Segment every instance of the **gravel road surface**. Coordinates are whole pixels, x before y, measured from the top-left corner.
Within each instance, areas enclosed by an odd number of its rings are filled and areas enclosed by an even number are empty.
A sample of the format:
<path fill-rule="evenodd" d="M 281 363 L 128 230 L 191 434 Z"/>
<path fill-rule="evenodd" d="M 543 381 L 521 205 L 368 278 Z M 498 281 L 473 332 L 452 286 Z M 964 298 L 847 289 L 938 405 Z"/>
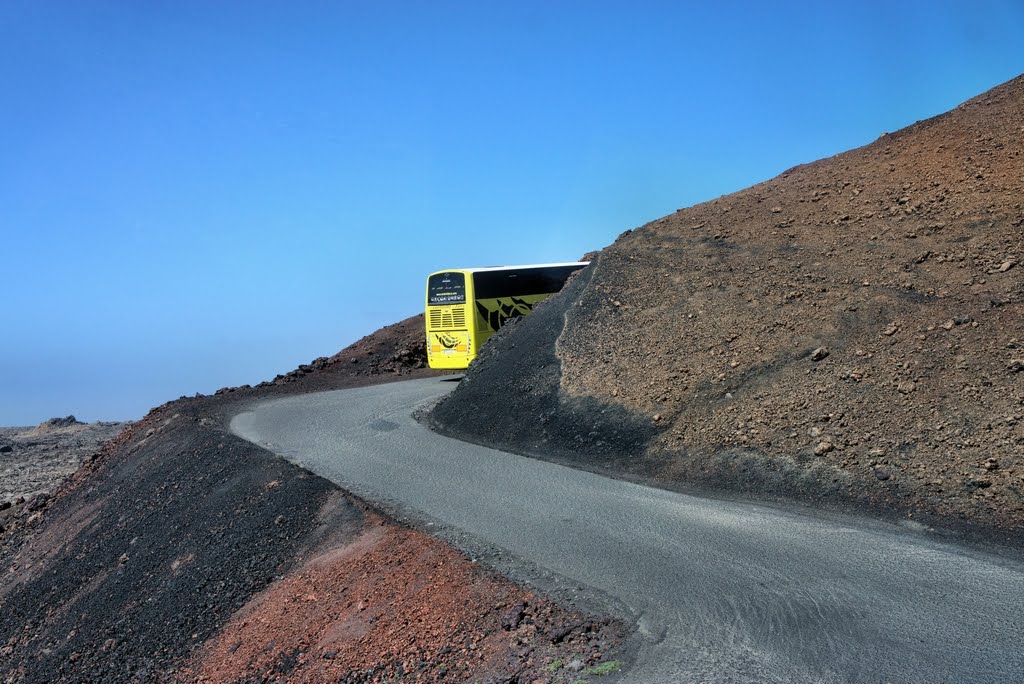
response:
<path fill-rule="evenodd" d="M 453 389 L 454 382 L 431 379 L 298 396 L 256 404 L 232 420 L 232 430 L 372 501 L 457 531 L 617 599 L 638 615 L 641 637 L 637 661 L 626 680 L 638 682 L 973 682 L 1024 682 L 1024 565 L 1019 560 L 943 544 L 914 531 L 882 523 L 695 497 L 637 485 L 445 438 L 419 425 L 410 414 Z"/>

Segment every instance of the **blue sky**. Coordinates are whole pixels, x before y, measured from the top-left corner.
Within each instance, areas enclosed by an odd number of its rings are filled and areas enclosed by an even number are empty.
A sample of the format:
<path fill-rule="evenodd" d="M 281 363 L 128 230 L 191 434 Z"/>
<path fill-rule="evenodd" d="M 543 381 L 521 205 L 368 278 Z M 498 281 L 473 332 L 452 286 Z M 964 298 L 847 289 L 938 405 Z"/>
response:
<path fill-rule="evenodd" d="M 743 188 L 793 166 L 870 142 L 879 135 L 943 111 L 1024 71 L 1024 2 L 708 3 L 638 2 L 48 2 L 0 0 L 0 425 L 32 424 L 65 413 L 87 420 L 136 418 L 168 398 L 268 379 L 422 309 L 424 274 L 437 268 L 573 260 L 612 241 L 620 232 L 689 205 Z"/>

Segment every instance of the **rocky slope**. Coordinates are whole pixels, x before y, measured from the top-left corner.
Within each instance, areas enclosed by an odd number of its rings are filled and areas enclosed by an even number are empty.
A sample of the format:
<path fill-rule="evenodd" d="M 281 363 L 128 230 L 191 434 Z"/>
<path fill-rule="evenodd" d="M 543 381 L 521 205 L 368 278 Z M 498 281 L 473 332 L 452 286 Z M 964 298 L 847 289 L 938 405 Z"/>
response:
<path fill-rule="evenodd" d="M 677 212 L 622 235 L 567 290 L 492 342 L 463 384 L 432 415 L 438 428 L 466 438 L 680 488 L 697 487 L 885 511 L 954 527 L 965 525 L 1019 541 L 1024 524 L 1024 168 L 1024 80 L 1021 76 L 959 106 L 955 110 L 882 137 L 870 145 L 793 169 L 749 189 Z"/>
<path fill-rule="evenodd" d="M 127 428 L 91 458 L 53 495 L 0 531 L 0 682 L 146 681 L 461 682 L 569 682 L 621 666 L 614 658 L 624 633 L 621 625 L 556 603 L 500 577 L 428 535 L 396 525 L 329 483 L 229 433 L 228 422 L 247 402 L 318 389 L 332 389 L 425 375 L 422 316 L 385 328 L 329 358 L 322 358 L 264 384 L 171 401 Z"/>

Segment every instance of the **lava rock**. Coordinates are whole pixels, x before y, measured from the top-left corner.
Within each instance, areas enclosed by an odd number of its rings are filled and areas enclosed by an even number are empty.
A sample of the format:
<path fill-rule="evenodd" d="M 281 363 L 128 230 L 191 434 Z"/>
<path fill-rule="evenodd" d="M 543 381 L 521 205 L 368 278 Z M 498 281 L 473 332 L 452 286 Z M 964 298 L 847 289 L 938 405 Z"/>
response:
<path fill-rule="evenodd" d="M 74 415 L 70 415 L 65 417 L 56 417 L 49 419 L 42 424 L 41 427 L 58 428 L 62 428 L 74 426 L 82 423 L 76 419 Z"/>
<path fill-rule="evenodd" d="M 51 497 L 45 493 L 41 493 L 31 498 L 28 502 L 27 510 L 32 512 L 43 510 Z"/>
<path fill-rule="evenodd" d="M 503 629 L 510 631 L 517 628 L 525 614 L 526 604 L 521 602 L 515 605 L 501 616 L 500 623 Z"/>

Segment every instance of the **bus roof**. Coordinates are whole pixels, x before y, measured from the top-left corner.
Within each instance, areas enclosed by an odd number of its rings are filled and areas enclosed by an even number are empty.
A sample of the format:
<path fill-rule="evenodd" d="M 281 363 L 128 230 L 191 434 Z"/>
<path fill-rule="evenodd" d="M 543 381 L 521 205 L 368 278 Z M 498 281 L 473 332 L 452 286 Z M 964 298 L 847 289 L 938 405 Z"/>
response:
<path fill-rule="evenodd" d="M 508 270 L 515 270 L 537 268 L 562 267 L 571 266 L 587 266 L 591 262 L 567 262 L 563 263 L 555 263 L 524 265 L 487 267 L 465 268 L 444 269 L 431 273 L 432 276 L 437 273 L 454 272 L 474 273 L 481 272 L 490 272 Z"/>

